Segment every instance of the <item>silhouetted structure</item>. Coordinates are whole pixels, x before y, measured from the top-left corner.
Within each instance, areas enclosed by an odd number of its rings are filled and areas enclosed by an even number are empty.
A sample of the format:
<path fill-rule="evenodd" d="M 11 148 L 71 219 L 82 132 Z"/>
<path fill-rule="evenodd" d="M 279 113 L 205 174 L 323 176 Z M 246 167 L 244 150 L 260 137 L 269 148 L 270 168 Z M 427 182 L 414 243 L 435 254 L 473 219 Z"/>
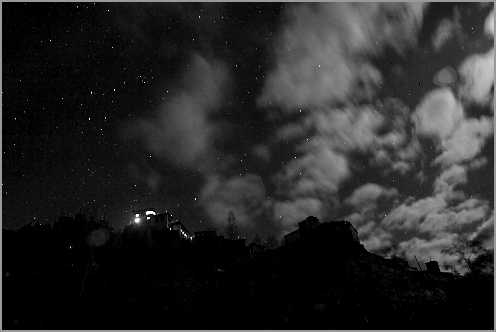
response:
<path fill-rule="evenodd" d="M 236 219 L 233 211 L 229 211 L 228 216 L 227 224 L 225 233 L 227 238 L 232 240 L 236 240 L 240 238 L 240 236 L 238 228 L 236 223 Z"/>
<path fill-rule="evenodd" d="M 358 234 L 356 230 L 350 222 L 346 221 L 332 221 L 324 223 L 320 223 L 316 217 L 311 216 L 298 223 L 298 229 L 284 236 L 284 242 L 286 246 L 296 245 L 302 241 L 321 241 L 333 243 L 336 245 L 340 244 L 349 243 L 359 244 Z"/>
<path fill-rule="evenodd" d="M 248 245 L 248 249 L 249 253 L 252 257 L 254 257 L 259 254 L 265 251 L 265 250 L 264 246 L 259 243 L 257 243 L 253 242 Z"/>
<path fill-rule="evenodd" d="M 418 270 L 414 268 L 409 265 L 408 261 L 400 257 L 394 256 L 388 260 L 388 262 L 392 267 L 404 270 L 416 271 Z"/>
<path fill-rule="evenodd" d="M 207 241 L 217 239 L 218 235 L 217 235 L 215 230 L 205 230 L 203 231 L 198 231 L 193 234 L 195 234 L 194 237 L 195 241 Z"/>
<path fill-rule="evenodd" d="M 360 244 L 356 230 L 346 221 L 319 222 L 315 217 L 303 220 L 282 247 L 261 250 L 258 240 L 247 247 L 244 239 L 227 239 L 210 230 L 195 233 L 193 241 L 187 240 L 176 231 L 154 225 L 162 223 L 152 217 L 146 222 L 146 212 L 144 222 L 130 224 L 123 230 L 117 232 L 96 221 L 79 214 L 74 217 L 61 217 L 52 227 L 34 222 L 16 232 L 3 231 L 4 260 L 3 271 L 3 327 L 10 329 L 317 329 L 471 329 L 493 329 L 493 274 L 472 274 L 467 277 L 458 277 L 448 273 L 420 273 L 409 268 L 405 260 L 395 257 L 387 259 L 369 252 Z M 171 227 L 185 231 L 180 224 L 171 223 Z"/>
<path fill-rule="evenodd" d="M 170 230 L 178 232 L 180 236 L 186 239 L 191 240 L 193 239 L 193 233 L 192 233 L 179 221 L 175 221 L 171 223 L 169 223 Z"/>
<path fill-rule="evenodd" d="M 433 260 L 426 262 L 425 264 L 427 272 L 435 273 L 439 273 L 440 271 L 439 265 L 437 261 L 431 261 Z"/>
<path fill-rule="evenodd" d="M 147 209 L 138 210 L 134 211 L 134 217 L 133 222 L 136 224 L 148 223 L 152 223 L 156 221 L 157 213 L 154 209 L 149 208 Z"/>

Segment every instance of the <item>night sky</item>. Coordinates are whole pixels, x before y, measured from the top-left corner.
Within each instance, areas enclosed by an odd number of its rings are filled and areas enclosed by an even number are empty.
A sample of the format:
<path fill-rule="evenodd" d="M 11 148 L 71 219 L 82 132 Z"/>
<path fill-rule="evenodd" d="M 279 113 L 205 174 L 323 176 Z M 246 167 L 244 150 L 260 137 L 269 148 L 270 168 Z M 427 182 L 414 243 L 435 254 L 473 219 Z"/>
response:
<path fill-rule="evenodd" d="M 35 220 L 51 223 L 59 216 L 95 210 L 118 228 L 130 222 L 133 210 L 142 208 L 171 209 L 192 230 L 224 226 L 232 209 L 243 234 L 281 235 L 293 229 L 298 221 L 311 214 L 324 219 L 348 219 L 354 224 L 368 250 L 438 258 L 443 264 L 454 261 L 441 250 L 462 237 L 482 239 L 486 246 L 493 247 L 493 205 L 494 15 L 492 3 L 450 4 L 329 4 L 265 3 L 238 4 L 120 3 L 3 3 L 3 12 L 2 178 L 3 226 L 12 229 Z"/>

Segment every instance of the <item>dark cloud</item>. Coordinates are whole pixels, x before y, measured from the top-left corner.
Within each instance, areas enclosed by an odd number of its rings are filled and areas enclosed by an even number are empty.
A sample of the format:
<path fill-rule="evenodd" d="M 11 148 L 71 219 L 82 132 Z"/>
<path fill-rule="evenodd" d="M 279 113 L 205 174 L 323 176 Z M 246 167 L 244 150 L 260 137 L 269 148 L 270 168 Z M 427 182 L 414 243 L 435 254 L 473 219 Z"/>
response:
<path fill-rule="evenodd" d="M 130 138 L 136 138 L 143 142 L 147 150 L 154 155 L 180 167 L 195 169 L 201 172 L 206 172 L 214 149 L 213 142 L 217 133 L 217 126 L 211 119 L 211 114 L 218 110 L 222 103 L 228 76 L 226 69 L 222 64 L 214 61 L 209 61 L 195 54 L 192 59 L 190 68 L 183 77 L 178 91 L 165 102 L 149 117 L 138 119 L 129 124 L 127 133 Z"/>
<path fill-rule="evenodd" d="M 216 175 L 212 175 L 208 177 L 206 183 L 201 192 L 200 199 L 201 204 L 214 224 L 222 228 L 226 226 L 229 212 L 233 212 L 240 228 L 245 231 L 255 232 L 257 226 L 256 222 L 260 219 L 265 212 L 266 206 L 266 194 L 264 184 L 260 176 L 252 174 L 247 174 L 241 177 L 237 176 L 226 179 Z"/>

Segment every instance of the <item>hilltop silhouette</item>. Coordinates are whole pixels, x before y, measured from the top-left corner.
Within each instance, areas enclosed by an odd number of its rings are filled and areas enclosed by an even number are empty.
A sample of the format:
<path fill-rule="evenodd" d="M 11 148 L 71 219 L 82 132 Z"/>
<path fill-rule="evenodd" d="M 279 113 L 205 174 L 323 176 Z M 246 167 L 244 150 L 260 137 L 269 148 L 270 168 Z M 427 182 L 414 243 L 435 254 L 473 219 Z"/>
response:
<path fill-rule="evenodd" d="M 320 222 L 316 217 L 309 217 L 298 224 L 298 229 L 286 235 L 280 246 L 275 247 L 271 241 L 259 239 L 249 244 L 229 227 L 226 238 L 212 229 L 185 236 L 180 228 L 157 227 L 152 224 L 130 225 L 121 231 L 112 230 L 104 221 L 88 220 L 80 214 L 73 217 L 62 217 L 52 226 L 33 223 L 17 231 L 3 230 L 3 328 L 10 329 L 425 329 L 493 329 L 493 273 L 491 269 L 476 270 L 465 276 L 441 272 L 434 265 L 425 271 L 419 271 L 400 258 L 387 259 L 367 251 L 359 241 L 359 235 L 351 223 L 344 221 Z"/>

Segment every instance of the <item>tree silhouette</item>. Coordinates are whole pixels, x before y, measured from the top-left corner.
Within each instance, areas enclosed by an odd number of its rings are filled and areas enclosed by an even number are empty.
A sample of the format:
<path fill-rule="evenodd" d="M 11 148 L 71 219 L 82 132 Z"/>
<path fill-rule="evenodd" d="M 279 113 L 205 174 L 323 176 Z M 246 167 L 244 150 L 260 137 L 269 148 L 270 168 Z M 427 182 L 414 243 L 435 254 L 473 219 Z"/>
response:
<path fill-rule="evenodd" d="M 493 269 L 493 259 L 492 250 L 485 249 L 479 240 L 470 240 L 466 238 L 460 238 L 457 242 L 447 249 L 443 250 L 443 253 L 451 254 L 456 256 L 459 264 L 465 265 L 468 269 L 469 273 L 492 273 Z"/>
<path fill-rule="evenodd" d="M 235 240 L 240 238 L 239 231 L 236 223 L 236 219 L 233 211 L 231 209 L 228 214 L 228 218 L 227 222 L 226 231 L 225 231 L 227 239 Z"/>

